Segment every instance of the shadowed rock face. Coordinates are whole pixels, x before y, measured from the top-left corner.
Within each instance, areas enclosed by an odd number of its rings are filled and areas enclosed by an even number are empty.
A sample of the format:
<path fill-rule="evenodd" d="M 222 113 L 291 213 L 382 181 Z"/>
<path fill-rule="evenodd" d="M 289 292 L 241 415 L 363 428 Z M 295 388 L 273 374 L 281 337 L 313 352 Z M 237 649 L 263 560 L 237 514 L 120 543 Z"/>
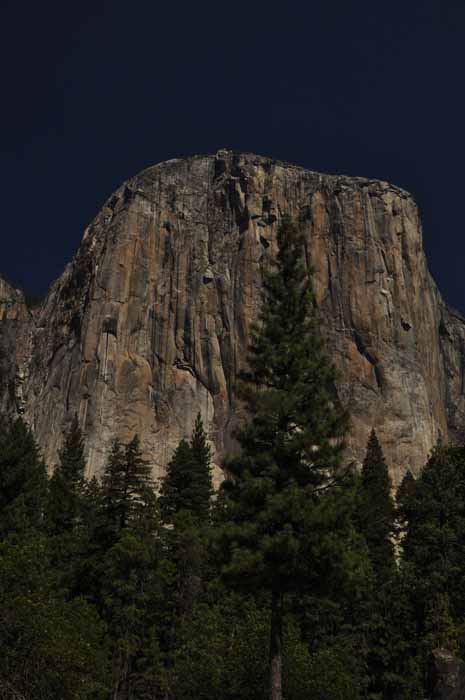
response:
<path fill-rule="evenodd" d="M 30 363 L 30 350 L 32 334 L 32 318 L 27 308 L 22 292 L 12 286 L 0 277 L 0 414 L 16 414 L 24 412 L 25 402 L 23 389 L 27 371 Z"/>
<path fill-rule="evenodd" d="M 34 428 L 49 465 L 55 461 L 64 428 L 76 411 L 86 436 L 90 473 L 100 472 L 113 437 L 127 440 L 139 432 L 146 455 L 153 463 L 155 477 L 161 474 L 180 438 L 189 435 L 199 409 L 215 448 L 216 465 L 232 446 L 231 431 L 238 419 L 232 389 L 235 375 L 244 362 L 249 325 L 258 315 L 262 271 L 276 251 L 276 231 L 283 213 L 288 213 L 301 224 L 305 234 L 307 259 L 314 269 L 314 287 L 328 349 L 341 373 L 337 391 L 352 413 L 349 456 L 361 462 L 370 429 L 375 426 L 396 483 L 408 467 L 418 473 L 435 441 L 457 436 L 465 423 L 464 381 L 465 327 L 462 317 L 446 308 L 429 273 L 422 245 L 421 227 L 416 206 L 409 194 L 382 181 L 322 175 L 295 166 L 252 155 L 220 151 L 214 156 L 174 160 L 149 168 L 118 189 L 86 231 L 77 255 L 51 289 L 35 320 L 28 360 L 19 357 L 26 416 Z"/>

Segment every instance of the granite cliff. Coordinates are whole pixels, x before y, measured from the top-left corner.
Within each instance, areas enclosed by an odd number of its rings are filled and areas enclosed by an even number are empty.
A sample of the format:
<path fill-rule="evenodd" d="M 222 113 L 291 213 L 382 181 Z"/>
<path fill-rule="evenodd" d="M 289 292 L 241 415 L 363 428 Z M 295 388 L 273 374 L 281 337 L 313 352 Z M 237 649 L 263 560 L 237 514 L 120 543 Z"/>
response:
<path fill-rule="evenodd" d="M 127 440 L 137 431 L 156 475 L 160 475 L 179 439 L 189 434 L 199 408 L 215 449 L 216 465 L 231 447 L 231 433 L 238 416 L 233 391 L 233 379 L 244 361 L 249 326 L 259 309 L 261 273 L 276 249 L 276 232 L 282 214 L 289 213 L 304 228 L 308 260 L 314 269 L 314 287 L 327 346 L 339 370 L 338 392 L 352 412 L 349 454 L 360 462 L 370 429 L 375 426 L 397 482 L 408 467 L 417 473 L 435 442 L 459 437 L 465 426 L 465 320 L 445 305 L 429 272 L 422 244 L 421 226 L 416 205 L 408 193 L 383 181 L 324 175 L 260 156 L 219 151 L 216 155 L 173 160 L 151 167 L 127 182 L 114 193 L 85 232 L 79 250 L 33 317 L 27 310 L 19 292 L 0 282 L 0 400 L 2 409 L 21 411 L 34 429 L 48 464 L 54 465 L 64 429 L 76 411 L 86 436 L 90 474 L 99 472 L 114 436 Z"/>
<path fill-rule="evenodd" d="M 13 287 L 0 276 L 0 414 L 14 414 L 24 411 L 25 405 L 23 390 L 25 375 L 29 367 L 33 323 L 31 314 L 28 310 L 22 291 Z"/>

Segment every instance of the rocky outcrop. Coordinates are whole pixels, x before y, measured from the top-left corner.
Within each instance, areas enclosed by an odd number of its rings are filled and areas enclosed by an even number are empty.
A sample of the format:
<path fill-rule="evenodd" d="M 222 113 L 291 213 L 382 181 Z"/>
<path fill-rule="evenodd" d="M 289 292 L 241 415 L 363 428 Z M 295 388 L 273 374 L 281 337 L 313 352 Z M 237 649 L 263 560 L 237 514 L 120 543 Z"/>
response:
<path fill-rule="evenodd" d="M 23 293 L 8 283 L 0 276 L 0 413 L 5 414 L 13 414 L 23 413 L 25 408 L 24 384 L 30 359 L 32 320 L 26 305 Z"/>
<path fill-rule="evenodd" d="M 27 417 L 35 431 L 48 462 L 53 465 L 62 437 L 62 430 L 76 411 L 86 435 L 90 473 L 99 472 L 114 436 L 127 440 L 137 431 L 156 475 L 161 474 L 179 439 L 190 433 L 196 413 L 200 409 L 214 447 L 217 466 L 232 446 L 231 434 L 238 417 L 233 390 L 234 377 L 244 362 L 249 326 L 258 314 L 261 274 L 276 249 L 276 231 L 283 213 L 289 213 L 304 228 L 307 259 L 314 269 L 314 286 L 328 348 L 339 370 L 338 392 L 353 416 L 348 455 L 360 462 L 371 427 L 376 429 L 397 483 L 407 468 L 418 473 L 435 441 L 458 435 L 465 424 L 464 375 L 465 322 L 446 307 L 429 273 L 425 257 L 417 207 L 408 193 L 387 183 L 368 179 L 321 175 L 296 166 L 253 155 L 220 151 L 216 155 L 173 160 L 151 167 L 119 187 L 86 231 L 77 255 L 53 287 L 35 320 L 29 376 L 23 381 Z"/>

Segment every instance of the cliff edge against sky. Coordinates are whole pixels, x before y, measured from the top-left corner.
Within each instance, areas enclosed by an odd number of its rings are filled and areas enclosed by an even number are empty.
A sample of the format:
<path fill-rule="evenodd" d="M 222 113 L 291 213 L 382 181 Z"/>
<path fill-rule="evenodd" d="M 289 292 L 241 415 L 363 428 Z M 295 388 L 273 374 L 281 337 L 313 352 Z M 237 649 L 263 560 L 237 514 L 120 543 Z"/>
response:
<path fill-rule="evenodd" d="M 297 166 L 254 155 L 220 151 L 215 155 L 172 160 L 149 168 L 127 182 L 112 195 L 86 231 L 77 254 L 53 286 L 39 311 L 28 313 L 21 293 L 2 281 L 0 285 L 0 407 L 5 411 L 22 412 L 33 428 L 49 465 L 55 462 L 64 429 L 76 412 L 86 437 L 90 473 L 99 473 L 115 436 L 127 441 L 136 431 L 156 476 L 161 474 L 179 440 L 189 434 L 199 409 L 214 447 L 217 467 L 230 448 L 238 411 L 233 392 L 234 378 L 244 363 L 249 328 L 259 309 L 261 272 L 276 251 L 276 231 L 283 213 L 288 213 L 302 226 L 307 243 L 307 259 L 314 269 L 313 282 L 327 346 L 339 370 L 338 393 L 352 413 L 349 455 L 360 463 L 371 427 L 375 427 L 396 483 L 408 467 L 417 474 L 436 441 L 459 437 L 465 425 L 464 374 L 465 321 L 445 305 L 429 272 L 422 244 L 421 226 L 416 205 L 407 192 L 381 181 L 317 174 Z"/>

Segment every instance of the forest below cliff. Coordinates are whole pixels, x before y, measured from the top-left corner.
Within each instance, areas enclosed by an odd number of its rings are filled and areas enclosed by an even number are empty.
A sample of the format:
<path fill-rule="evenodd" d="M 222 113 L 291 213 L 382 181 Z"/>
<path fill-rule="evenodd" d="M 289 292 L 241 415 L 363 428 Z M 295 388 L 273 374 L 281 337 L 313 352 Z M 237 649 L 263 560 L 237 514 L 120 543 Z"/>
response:
<path fill-rule="evenodd" d="M 285 220 L 280 230 L 278 260 L 265 279 L 262 315 L 252 334 L 248 366 L 236 388 L 249 416 L 237 432 L 238 453 L 224 464 L 226 478 L 218 493 L 212 489 L 209 440 L 199 412 L 190 440 L 181 440 L 161 481 L 155 484 L 136 435 L 127 445 L 115 440 L 100 478 L 86 479 L 85 443 L 76 417 L 66 430 L 58 463 L 49 477 L 32 432 L 22 419 L 1 422 L 0 438 L 0 699 L 93 700 L 260 700 L 265 697 L 290 700 L 419 700 L 432 695 L 429 661 L 434 650 L 443 647 L 460 658 L 465 658 L 465 446 L 438 444 L 417 480 L 407 471 L 394 500 L 383 448 L 372 430 L 361 472 L 344 463 L 344 439 L 350 419 L 334 392 L 334 371 L 321 340 L 308 275 L 301 264 L 302 240 L 292 222 Z"/>

